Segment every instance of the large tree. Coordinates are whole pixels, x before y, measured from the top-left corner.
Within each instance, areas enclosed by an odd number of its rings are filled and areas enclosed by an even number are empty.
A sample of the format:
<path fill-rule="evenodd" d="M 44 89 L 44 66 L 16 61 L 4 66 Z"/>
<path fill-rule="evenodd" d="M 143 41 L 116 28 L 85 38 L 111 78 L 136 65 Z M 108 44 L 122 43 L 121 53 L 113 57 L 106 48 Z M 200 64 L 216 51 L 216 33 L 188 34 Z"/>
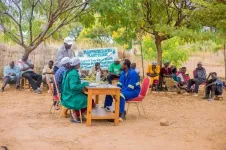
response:
<path fill-rule="evenodd" d="M 74 22 L 82 21 L 87 22 L 88 17 L 87 12 L 92 9 L 88 5 L 92 0 L 0 0 L 0 31 L 4 32 L 5 36 L 10 39 L 24 48 L 26 53 L 31 53 L 38 45 L 44 41 L 49 38 L 58 31 L 64 27 L 68 27 L 68 25 Z"/>
<path fill-rule="evenodd" d="M 210 0 L 208 1 L 203 1 L 202 3 L 202 7 L 200 7 L 198 11 L 193 15 L 193 19 L 196 20 L 196 24 L 198 24 L 201 26 L 206 26 L 206 30 L 207 29 L 212 32 L 215 36 L 215 38 L 211 40 L 215 40 L 215 42 L 220 42 L 218 43 L 222 44 L 222 49 L 224 49 L 224 53 L 225 71 L 225 80 L 226 78 L 226 19 L 225 15 L 226 5 L 226 1 L 224 0 Z"/>
<path fill-rule="evenodd" d="M 186 28 L 190 22 L 189 18 L 196 8 L 196 3 L 192 2 L 189 0 L 98 0 L 99 4 L 97 4 L 99 9 L 98 10 L 101 15 L 103 24 L 105 24 L 119 27 L 124 27 L 130 32 L 137 32 L 141 30 L 145 31 L 145 32 L 154 36 L 155 43 L 157 51 L 158 62 L 161 66 L 162 62 L 162 42 L 174 36 L 175 36 Z"/>

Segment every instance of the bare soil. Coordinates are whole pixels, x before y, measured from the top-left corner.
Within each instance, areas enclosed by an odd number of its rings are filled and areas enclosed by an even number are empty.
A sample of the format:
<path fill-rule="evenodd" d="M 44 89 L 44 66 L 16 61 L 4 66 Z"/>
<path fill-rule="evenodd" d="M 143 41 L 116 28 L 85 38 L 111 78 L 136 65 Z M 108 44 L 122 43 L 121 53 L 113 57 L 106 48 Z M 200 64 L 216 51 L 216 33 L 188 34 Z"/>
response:
<path fill-rule="evenodd" d="M 84 124 L 72 124 L 68 118 L 57 119 L 58 112 L 50 114 L 49 111 L 52 101 L 50 94 L 45 93 L 38 95 L 29 91 L 17 91 L 12 87 L 7 87 L 4 93 L 0 93 L 0 146 L 6 146 L 11 150 L 34 150 L 38 149 L 49 150 L 72 150 L 76 149 L 81 150 L 159 150 L 226 150 L 226 95 L 224 92 L 224 100 L 210 102 L 201 99 L 202 95 L 198 97 L 186 96 L 174 94 L 160 93 L 149 93 L 144 102 L 144 104 L 147 114 L 147 120 L 143 115 L 139 116 L 138 112 L 135 106 L 131 107 L 127 116 L 127 120 L 123 122 L 118 126 L 114 126 L 113 123 L 106 121 L 96 121 L 92 122 L 92 126 L 88 127 Z M 223 60 L 221 55 L 213 57 L 212 55 L 208 57 L 193 57 L 184 65 L 188 68 L 188 72 L 191 75 L 193 69 L 195 68 L 198 61 L 202 61 L 208 73 L 209 72 L 216 71 L 220 77 L 224 77 L 224 66 L 214 63 Z M 140 57 L 130 59 L 137 64 L 138 68 L 142 70 Z M 160 126 L 160 120 L 166 120 L 170 126 Z M 145 68 L 152 61 L 145 61 Z"/>
<path fill-rule="evenodd" d="M 115 149 L 122 150 L 207 150 L 226 150 L 226 101 L 215 101 L 211 102 L 203 100 L 199 97 L 185 96 L 173 94 L 161 93 L 149 93 L 144 102 L 147 113 L 147 120 L 143 115 L 139 116 L 138 112 L 135 106 L 131 107 L 127 116 L 127 120 L 123 122 L 118 126 L 114 126 L 113 123 L 106 121 L 94 121 L 91 127 L 88 127 L 84 124 L 72 124 L 68 118 L 57 119 L 57 113 L 50 115 L 49 110 L 52 102 L 49 94 L 45 93 L 38 95 L 29 91 L 17 91 L 12 88 L 7 88 L 4 93 L 0 93 L 0 146 L 6 146 L 11 150 L 51 149 L 68 150 L 72 149 L 91 150 L 102 150 L 106 149 L 111 150 Z M 165 119 L 169 122 L 169 126 L 160 126 L 160 119 Z"/>

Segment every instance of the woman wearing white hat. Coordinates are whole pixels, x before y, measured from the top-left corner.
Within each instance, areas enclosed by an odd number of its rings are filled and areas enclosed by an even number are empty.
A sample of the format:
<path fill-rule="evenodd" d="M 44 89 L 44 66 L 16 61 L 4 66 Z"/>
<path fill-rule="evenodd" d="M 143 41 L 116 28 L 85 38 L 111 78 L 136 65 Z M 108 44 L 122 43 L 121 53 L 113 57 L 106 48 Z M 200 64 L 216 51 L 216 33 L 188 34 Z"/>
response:
<path fill-rule="evenodd" d="M 72 58 L 71 60 L 71 64 L 72 68 L 66 72 L 65 72 L 62 85 L 61 104 L 65 107 L 73 110 L 71 121 L 71 122 L 78 123 L 80 122 L 78 118 L 79 118 L 79 110 L 81 110 L 83 114 L 86 110 L 87 104 L 87 95 L 83 93 L 85 86 L 88 86 L 88 83 L 86 82 L 81 83 L 81 80 L 79 75 L 78 70 L 80 67 L 80 60 L 77 58 Z"/>

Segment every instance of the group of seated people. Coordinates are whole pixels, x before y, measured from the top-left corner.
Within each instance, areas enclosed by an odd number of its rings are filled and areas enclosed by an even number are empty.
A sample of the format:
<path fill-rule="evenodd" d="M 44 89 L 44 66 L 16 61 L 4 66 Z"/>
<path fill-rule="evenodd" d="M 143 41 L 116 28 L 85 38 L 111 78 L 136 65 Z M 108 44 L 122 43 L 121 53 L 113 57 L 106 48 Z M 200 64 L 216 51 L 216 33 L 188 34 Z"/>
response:
<path fill-rule="evenodd" d="M 68 58 L 70 57 L 62 57 L 58 63 L 58 67 L 54 69 L 54 62 L 51 61 L 44 67 L 42 76 L 34 72 L 34 65 L 25 53 L 18 63 L 18 67 L 13 61 L 4 69 L 4 79 L 1 91 L 3 92 L 7 83 L 15 82 L 18 90 L 20 87 L 20 78 L 23 77 L 27 79 L 35 93 L 40 94 L 42 91 L 40 87 L 41 83 L 48 80 L 53 84 L 53 74 L 54 74 L 60 97 L 58 97 L 56 86 L 54 86 L 54 97 L 61 100 L 61 105 L 68 109 L 72 109 L 72 116 L 71 121 L 76 123 L 80 122 L 79 117 L 79 110 L 82 110 L 83 117 L 86 110 L 87 102 L 86 86 L 88 86 L 88 82 L 82 82 L 81 78 L 82 74 L 80 70 L 80 60 L 76 57 Z M 206 93 L 204 98 L 212 100 L 215 95 L 221 95 L 223 91 L 223 83 L 217 76 L 215 72 L 210 73 L 206 79 L 206 71 L 201 62 L 197 63 L 197 68 L 193 71 L 194 78 L 190 79 L 189 75 L 186 72 L 186 67 L 183 67 L 178 70 L 175 66 L 170 66 L 170 61 L 165 61 L 163 68 L 160 69 L 160 66 L 155 62 L 148 66 L 147 71 L 147 76 L 149 77 L 151 86 L 156 83 L 161 87 L 165 86 L 166 89 L 173 87 L 177 89 L 178 93 L 181 93 L 181 89 L 185 89 L 185 95 L 188 95 L 192 89 L 193 91 L 193 96 L 198 96 L 198 91 L 201 84 L 206 84 Z M 119 119 L 124 120 L 126 116 L 125 107 L 125 102 L 138 96 L 140 92 L 140 82 L 139 71 L 136 67 L 136 63 L 131 63 L 129 59 L 125 59 L 122 63 L 120 59 L 116 58 L 109 68 L 107 76 L 104 75 L 104 71 L 100 68 L 100 63 L 96 62 L 94 66 L 88 71 L 88 76 L 95 76 L 97 72 L 100 72 L 103 80 L 107 80 L 110 85 L 114 79 L 118 79 L 118 83 L 117 86 L 121 88 L 120 99 L 120 110 Z M 113 98 L 111 95 L 107 95 L 105 99 L 104 106 L 107 111 L 109 111 L 112 104 Z M 53 105 L 57 106 L 57 102 Z M 93 106 L 95 105 L 93 101 Z"/>
<path fill-rule="evenodd" d="M 34 72 L 34 66 L 30 59 L 28 59 L 28 55 L 29 54 L 25 53 L 22 58 L 18 61 L 18 65 L 15 65 L 15 62 L 13 61 L 10 62 L 9 65 L 4 68 L 4 77 L 2 86 L 0 90 L 2 92 L 4 91 L 6 84 L 16 83 L 16 89 L 20 90 L 20 80 L 22 77 L 26 78 L 31 86 L 35 93 L 41 93 L 42 91 L 40 87 L 40 86 L 42 82 L 42 76 Z"/>
<path fill-rule="evenodd" d="M 95 77 L 98 71 L 99 73 L 100 71 L 102 81 L 103 81 L 107 80 L 109 84 L 112 84 L 113 79 L 114 80 L 118 80 L 120 76 L 122 69 L 121 60 L 119 58 L 115 58 L 114 61 L 109 67 L 107 71 L 107 74 L 102 68 L 101 70 L 100 63 L 98 62 L 96 62 L 93 67 L 90 68 L 88 74 L 89 78 L 90 77 L 96 78 Z M 138 75 L 139 77 L 139 73 L 140 73 L 138 68 L 136 67 L 136 63 L 131 63 L 131 66 L 130 66 Z"/>
<path fill-rule="evenodd" d="M 87 81 L 81 82 L 80 66 L 80 62 L 79 58 L 75 57 L 71 59 L 68 57 L 64 57 L 61 61 L 61 65 L 54 75 L 55 75 L 56 80 L 61 97 L 61 105 L 68 109 L 72 109 L 72 116 L 71 121 L 76 123 L 80 122 L 79 113 L 80 109 L 83 117 L 86 110 L 87 104 L 87 96 L 85 87 L 89 85 Z M 117 77 L 119 82 L 118 82 L 117 86 L 121 87 L 120 102 L 120 112 L 119 117 L 121 120 L 125 119 L 126 114 L 125 109 L 125 101 L 129 100 L 138 96 L 140 92 L 140 88 L 139 77 L 138 73 L 132 67 L 130 60 L 125 59 L 121 65 L 119 59 L 115 59 L 114 63 L 109 67 L 109 73 L 107 78 L 110 85 L 111 84 L 113 77 Z M 108 112 L 112 104 L 113 98 L 111 95 L 106 95 L 104 106 Z M 93 69 L 90 69 L 89 74 L 96 73 L 98 69 L 102 72 L 100 68 L 99 63 L 96 63 Z M 55 90 L 54 94 L 57 96 L 57 92 Z M 93 101 L 93 106 L 95 105 Z"/>
<path fill-rule="evenodd" d="M 165 60 L 164 65 L 160 70 L 160 67 L 156 62 L 152 62 L 152 64 L 148 65 L 146 73 L 150 77 L 150 81 L 151 87 L 155 84 L 159 86 L 161 89 L 164 85 L 166 89 L 175 88 L 179 94 L 180 92 L 181 94 L 181 90 L 185 89 L 185 91 L 184 95 L 189 95 L 190 92 L 193 91 L 193 96 L 198 96 L 199 86 L 203 84 L 204 86 L 205 84 L 205 95 L 204 99 L 214 100 L 213 99 L 216 94 L 217 95 L 222 95 L 224 83 L 217 77 L 217 73 L 215 72 L 211 72 L 208 77 L 207 79 L 206 76 L 206 71 L 201 62 L 198 62 L 197 67 L 193 72 L 193 74 L 194 78 L 190 78 L 188 74 L 186 74 L 186 67 L 181 67 L 179 72 L 175 66 L 170 66 L 170 62 Z"/>
<path fill-rule="evenodd" d="M 1 89 L 2 93 L 7 83 L 16 82 L 16 88 L 19 89 L 20 87 L 20 78 L 22 77 L 27 78 L 34 92 L 40 94 L 42 91 L 40 87 L 43 79 L 44 84 L 48 80 L 53 83 L 53 73 L 60 93 L 61 104 L 65 107 L 73 110 L 71 121 L 74 122 L 80 122 L 78 116 L 78 110 L 82 110 L 83 115 L 87 106 L 87 96 L 85 93 L 85 87 L 88 86 L 88 82 L 81 82 L 80 63 L 79 58 L 75 57 L 71 58 L 67 57 L 63 57 L 60 62 L 61 63 L 54 74 L 53 67 L 53 61 L 49 61 L 49 63 L 44 67 L 42 75 L 40 75 L 34 72 L 34 66 L 30 59 L 28 59 L 28 55 L 24 54 L 22 58 L 19 61 L 17 66 L 12 60 L 9 65 L 5 67 L 4 72 L 4 81 Z M 121 61 L 117 57 L 114 62 L 110 65 L 108 74 L 107 79 L 109 84 L 112 84 L 112 80 L 114 80 L 114 78 L 118 78 L 118 82 L 117 86 L 121 87 L 120 102 L 120 114 L 119 116 L 121 120 L 125 119 L 126 114 L 125 111 L 125 102 L 130 99 L 134 98 L 138 96 L 140 92 L 139 71 L 136 67 L 135 63 L 131 64 L 130 60 L 125 59 L 121 65 Z M 107 94 L 104 106 L 109 112 L 109 108 L 112 104 L 113 97 Z M 100 67 L 100 63 L 96 63 L 94 69 L 90 69 L 89 75 L 94 74 L 98 71 L 103 72 Z M 54 96 L 57 97 L 56 89 L 54 91 Z"/>

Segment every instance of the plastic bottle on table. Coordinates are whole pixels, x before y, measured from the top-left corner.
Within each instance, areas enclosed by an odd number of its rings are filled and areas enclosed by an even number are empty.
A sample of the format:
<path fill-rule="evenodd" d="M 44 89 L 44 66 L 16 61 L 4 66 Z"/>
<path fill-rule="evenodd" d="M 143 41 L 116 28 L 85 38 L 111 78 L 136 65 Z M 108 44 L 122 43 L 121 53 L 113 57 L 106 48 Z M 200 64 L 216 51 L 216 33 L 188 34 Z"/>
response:
<path fill-rule="evenodd" d="M 96 72 L 96 82 L 99 83 L 100 82 L 100 78 L 101 74 L 99 70 Z"/>

